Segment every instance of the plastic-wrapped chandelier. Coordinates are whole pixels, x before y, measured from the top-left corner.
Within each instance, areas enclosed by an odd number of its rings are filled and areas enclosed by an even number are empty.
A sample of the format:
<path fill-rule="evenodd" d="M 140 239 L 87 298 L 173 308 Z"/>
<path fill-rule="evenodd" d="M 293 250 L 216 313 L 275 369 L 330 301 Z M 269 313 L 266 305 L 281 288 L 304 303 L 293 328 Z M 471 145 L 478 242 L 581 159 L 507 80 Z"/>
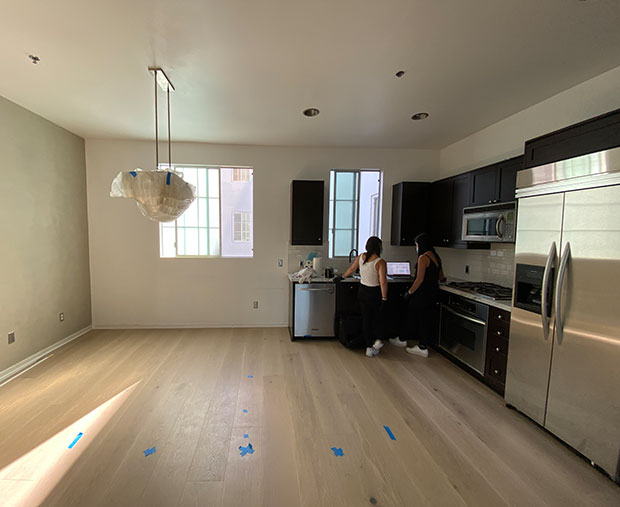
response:
<path fill-rule="evenodd" d="M 172 170 L 159 170 L 158 110 L 157 105 L 158 84 L 167 94 L 168 128 L 168 168 L 171 168 L 170 113 L 170 92 L 174 91 L 174 87 L 161 68 L 148 68 L 153 73 L 155 85 L 155 128 L 156 150 L 156 169 L 148 171 L 137 169 L 133 171 L 120 171 L 112 182 L 110 196 L 117 197 L 131 198 L 137 201 L 137 205 L 142 214 L 153 221 L 166 222 L 175 220 L 185 212 L 195 199 L 195 190 L 194 186 L 184 181 L 181 176 Z"/>

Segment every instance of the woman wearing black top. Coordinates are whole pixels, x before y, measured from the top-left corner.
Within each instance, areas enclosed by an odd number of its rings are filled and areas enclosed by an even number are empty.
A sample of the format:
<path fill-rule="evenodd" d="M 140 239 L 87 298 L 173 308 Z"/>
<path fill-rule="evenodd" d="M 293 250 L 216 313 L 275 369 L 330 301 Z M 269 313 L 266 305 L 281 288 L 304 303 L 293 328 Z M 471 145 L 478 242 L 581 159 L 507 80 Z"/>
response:
<path fill-rule="evenodd" d="M 419 339 L 418 345 L 406 348 L 408 353 L 428 357 L 428 344 L 431 336 L 434 311 L 433 310 L 439 295 L 439 281 L 445 281 L 440 257 L 433 247 L 430 235 L 423 233 L 415 238 L 416 248 L 418 255 L 415 280 L 413 284 L 405 295 L 407 299 L 407 311 L 406 328 L 401 335 L 403 339 L 395 338 L 389 340 L 395 346 L 406 347 L 408 337 Z"/>

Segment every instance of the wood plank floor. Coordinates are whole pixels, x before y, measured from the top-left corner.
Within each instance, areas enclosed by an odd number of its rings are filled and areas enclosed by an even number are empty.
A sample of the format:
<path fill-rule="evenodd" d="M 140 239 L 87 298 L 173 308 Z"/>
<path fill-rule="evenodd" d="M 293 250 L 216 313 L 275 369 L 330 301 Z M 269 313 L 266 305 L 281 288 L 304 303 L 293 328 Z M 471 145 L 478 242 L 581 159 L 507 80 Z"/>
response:
<path fill-rule="evenodd" d="M 95 330 L 55 352 L 49 359 L 0 388 L 0 505 L 99 506 L 390 506 L 620 506 L 620 488 L 520 414 L 505 407 L 501 398 L 436 353 L 427 359 L 409 356 L 404 350 L 387 345 L 379 356 L 371 359 L 331 341 L 290 342 L 286 329 L 222 329 L 214 330 Z M 397 440 L 390 439 L 383 426 L 389 426 Z M 68 448 L 80 432 L 83 436 Z M 143 451 L 155 447 L 147 457 Z M 343 449 L 339 457 L 332 449 Z"/>

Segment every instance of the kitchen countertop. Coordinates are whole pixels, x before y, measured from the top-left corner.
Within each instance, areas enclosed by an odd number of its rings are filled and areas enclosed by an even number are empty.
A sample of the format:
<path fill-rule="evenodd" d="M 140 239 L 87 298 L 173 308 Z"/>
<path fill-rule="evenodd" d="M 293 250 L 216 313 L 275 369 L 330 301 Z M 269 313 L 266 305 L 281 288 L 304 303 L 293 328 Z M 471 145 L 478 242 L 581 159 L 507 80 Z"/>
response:
<path fill-rule="evenodd" d="M 309 283 L 329 283 L 333 282 L 333 278 L 319 277 L 314 277 L 310 279 Z M 414 279 L 412 278 L 388 278 L 388 283 L 413 283 Z M 358 283 L 360 282 L 360 279 L 355 277 L 349 277 L 342 280 L 341 282 Z M 299 281 L 293 278 L 294 274 L 289 273 L 288 276 L 289 281 L 299 283 Z"/>
<path fill-rule="evenodd" d="M 511 301 L 507 300 L 494 300 L 487 297 L 452 287 L 444 284 L 440 284 L 440 289 L 484 304 L 495 307 L 508 312 L 511 312 Z"/>

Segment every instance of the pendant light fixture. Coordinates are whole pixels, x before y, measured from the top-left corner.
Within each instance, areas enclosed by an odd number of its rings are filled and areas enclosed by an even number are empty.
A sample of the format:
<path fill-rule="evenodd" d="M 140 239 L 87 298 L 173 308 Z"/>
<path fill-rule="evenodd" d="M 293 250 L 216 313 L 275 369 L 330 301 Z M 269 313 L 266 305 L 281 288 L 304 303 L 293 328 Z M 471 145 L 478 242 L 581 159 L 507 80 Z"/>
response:
<path fill-rule="evenodd" d="M 154 78 L 155 100 L 155 170 L 145 171 L 140 169 L 119 172 L 112 182 L 110 197 L 118 197 L 131 198 L 137 201 L 137 206 L 144 216 L 154 221 L 167 222 L 175 220 L 185 212 L 195 199 L 195 187 L 184 181 L 182 177 L 172 169 L 171 154 L 170 109 L 170 93 L 174 91 L 174 87 L 162 69 L 157 67 L 148 67 Z M 159 131 L 158 108 L 158 86 L 166 93 L 167 101 L 168 163 L 166 169 L 160 169 L 159 162 Z"/>

